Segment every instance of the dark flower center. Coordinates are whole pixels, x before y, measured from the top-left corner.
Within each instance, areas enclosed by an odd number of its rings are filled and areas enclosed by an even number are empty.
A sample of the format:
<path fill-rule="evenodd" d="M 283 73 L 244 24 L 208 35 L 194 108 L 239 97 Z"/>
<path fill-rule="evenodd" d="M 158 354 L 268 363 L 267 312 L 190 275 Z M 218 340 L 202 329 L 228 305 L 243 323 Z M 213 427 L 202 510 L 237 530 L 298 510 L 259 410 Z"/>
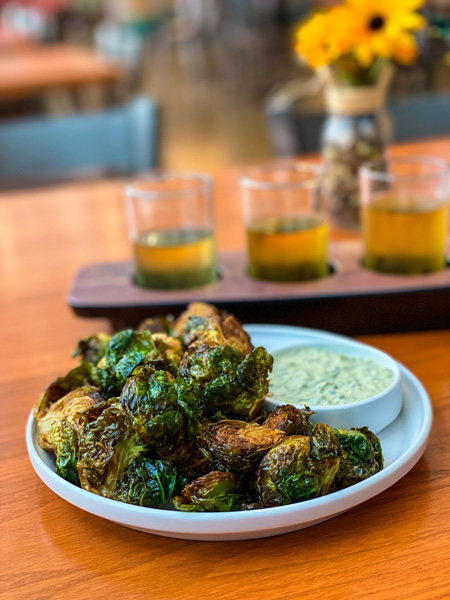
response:
<path fill-rule="evenodd" d="M 370 29 L 375 31 L 380 29 L 384 26 L 385 20 L 382 16 L 376 16 L 371 19 L 369 23 L 369 27 Z"/>

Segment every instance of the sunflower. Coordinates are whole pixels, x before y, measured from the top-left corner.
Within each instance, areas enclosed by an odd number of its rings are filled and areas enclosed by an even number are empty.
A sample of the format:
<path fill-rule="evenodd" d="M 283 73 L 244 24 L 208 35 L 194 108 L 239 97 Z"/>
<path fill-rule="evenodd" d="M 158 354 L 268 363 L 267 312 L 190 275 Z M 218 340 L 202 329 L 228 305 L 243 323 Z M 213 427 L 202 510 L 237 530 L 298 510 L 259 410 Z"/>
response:
<path fill-rule="evenodd" d="M 343 18 L 347 19 L 344 7 L 336 7 L 327 12 L 319 12 L 314 14 L 305 22 L 300 25 L 294 32 L 294 48 L 297 53 L 307 61 L 310 66 L 316 69 L 331 63 L 349 49 L 348 36 L 343 35 L 345 28 Z"/>
<path fill-rule="evenodd" d="M 346 0 L 345 5 L 347 12 L 348 24 L 353 46 L 353 52 L 361 65 L 368 68 L 377 56 L 388 59 L 392 58 L 404 63 L 412 62 L 416 55 L 416 48 L 412 32 L 424 27 L 425 21 L 422 16 L 415 11 L 423 5 L 424 0 Z"/>

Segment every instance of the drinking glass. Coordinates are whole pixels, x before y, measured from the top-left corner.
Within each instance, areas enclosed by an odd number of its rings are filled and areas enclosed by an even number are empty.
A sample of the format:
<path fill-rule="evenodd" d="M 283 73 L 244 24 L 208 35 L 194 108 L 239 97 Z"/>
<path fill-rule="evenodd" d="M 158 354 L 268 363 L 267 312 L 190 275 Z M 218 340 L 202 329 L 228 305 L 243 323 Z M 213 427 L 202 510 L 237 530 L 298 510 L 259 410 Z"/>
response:
<path fill-rule="evenodd" d="M 195 174 L 160 173 L 144 177 L 129 184 L 125 191 L 128 211 L 130 234 L 134 249 L 135 271 L 135 282 L 140 286 L 158 289 L 180 289 L 205 285 L 216 279 L 216 259 L 213 224 L 213 208 L 212 181 L 208 176 Z"/>
<path fill-rule="evenodd" d="M 445 248 L 448 229 L 449 167 L 446 161 L 437 158 L 424 156 L 400 156 L 362 166 L 360 173 L 360 185 L 362 209 L 364 248 L 364 264 L 368 269 L 395 274 L 420 274 L 438 271 L 446 266 Z"/>
<path fill-rule="evenodd" d="M 311 280 L 322 277 L 328 273 L 327 256 L 327 247 L 328 227 L 323 215 L 317 210 L 320 173 L 320 169 L 316 165 L 300 163 L 288 164 L 279 163 L 260 167 L 249 171 L 241 180 L 241 189 L 247 235 L 248 251 L 248 271 L 253 278 L 282 282 Z"/>

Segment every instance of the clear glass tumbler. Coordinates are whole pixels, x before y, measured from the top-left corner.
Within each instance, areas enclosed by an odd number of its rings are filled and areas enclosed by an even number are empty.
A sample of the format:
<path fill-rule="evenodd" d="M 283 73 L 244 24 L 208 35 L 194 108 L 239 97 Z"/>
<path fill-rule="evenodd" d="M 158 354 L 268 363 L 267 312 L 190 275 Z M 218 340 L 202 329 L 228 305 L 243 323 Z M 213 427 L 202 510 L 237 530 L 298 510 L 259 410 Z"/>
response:
<path fill-rule="evenodd" d="M 360 185 L 362 208 L 364 247 L 364 264 L 368 269 L 395 274 L 418 274 L 434 272 L 443 269 L 446 264 L 445 248 L 448 229 L 449 165 L 446 161 L 437 158 L 417 155 L 396 157 L 363 166 L 360 171 Z"/>
<path fill-rule="evenodd" d="M 301 281 L 315 279 L 325 276 L 328 272 L 327 257 L 327 247 L 328 227 L 324 218 L 317 208 L 320 176 L 320 169 L 316 165 L 290 162 L 259 167 L 249 171 L 241 180 L 241 189 L 247 235 L 248 251 L 248 269 L 250 276 L 260 279 L 282 282 L 287 281 Z"/>
<path fill-rule="evenodd" d="M 157 289 L 180 289 L 200 286 L 213 282 L 216 277 L 216 258 L 214 237 L 212 180 L 208 176 L 193 174 L 154 174 L 130 183 L 125 190 L 129 221 L 130 234 L 134 249 L 135 269 L 135 282 L 140 286 Z"/>

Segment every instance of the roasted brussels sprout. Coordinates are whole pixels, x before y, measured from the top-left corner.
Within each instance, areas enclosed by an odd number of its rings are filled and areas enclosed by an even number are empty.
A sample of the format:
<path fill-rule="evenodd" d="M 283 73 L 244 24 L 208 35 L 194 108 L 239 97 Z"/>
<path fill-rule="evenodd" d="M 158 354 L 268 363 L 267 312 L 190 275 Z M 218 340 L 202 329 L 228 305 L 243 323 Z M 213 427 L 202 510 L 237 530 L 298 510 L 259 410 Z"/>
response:
<path fill-rule="evenodd" d="M 187 324 L 190 317 L 201 317 L 206 319 L 211 318 L 220 317 L 220 311 L 214 306 L 210 304 L 201 302 L 194 302 L 189 304 L 186 310 L 182 312 L 178 318 L 175 321 L 171 330 L 171 334 L 176 337 L 183 337 L 187 329 Z"/>
<path fill-rule="evenodd" d="M 261 411 L 265 396 L 268 390 L 268 376 L 273 364 L 273 359 L 264 348 L 257 348 L 246 356 L 238 350 L 230 346 L 219 346 L 212 348 L 204 343 L 195 343 L 185 355 L 180 366 L 182 375 L 191 377 L 203 385 L 203 392 L 201 406 L 203 414 L 208 417 L 212 417 L 216 414 L 220 414 L 230 417 L 239 417 L 250 420 L 255 419 Z"/>
<path fill-rule="evenodd" d="M 178 510 L 192 512 L 223 512 L 240 510 L 244 497 L 241 491 L 241 485 L 240 478 L 235 474 L 227 472 L 213 471 L 185 486 L 180 495 L 175 497 L 173 501 L 174 505 Z"/>
<path fill-rule="evenodd" d="M 264 426 L 270 429 L 278 429 L 284 432 L 287 436 L 296 435 L 301 435 L 308 436 L 312 430 L 312 425 L 309 420 L 309 417 L 315 413 L 307 407 L 303 409 L 296 408 L 295 406 L 287 404 L 278 407 L 273 411 L 269 413 L 263 423 Z"/>
<path fill-rule="evenodd" d="M 124 387 L 121 396 L 121 402 L 132 426 L 152 447 L 159 457 L 174 463 L 183 463 L 193 453 L 189 438 L 195 436 L 197 423 L 199 396 L 198 386 L 193 382 L 181 379 L 175 379 L 168 371 L 156 371 L 151 367 L 143 365 L 136 368 Z"/>
<path fill-rule="evenodd" d="M 138 326 L 137 330 L 146 330 L 153 334 L 157 334 L 161 333 L 166 334 L 170 334 L 171 329 L 173 325 L 173 317 L 165 316 L 156 316 L 154 317 L 150 317 L 142 321 Z"/>
<path fill-rule="evenodd" d="M 71 370 L 66 376 L 59 377 L 48 386 L 41 395 L 34 408 L 34 415 L 38 421 L 46 414 L 50 406 L 67 394 L 72 391 L 87 385 L 94 383 L 93 378 L 93 372 L 92 365 L 84 360 L 78 367 Z"/>
<path fill-rule="evenodd" d="M 235 347 L 245 354 L 249 354 L 253 349 L 249 335 L 246 333 L 241 324 L 233 315 L 229 315 L 224 311 L 220 312 L 214 306 L 203 303 L 192 303 L 184 313 L 176 320 L 172 331 L 172 335 L 179 337 L 183 340 L 184 345 L 187 346 L 195 342 L 207 342 L 210 346 L 223 345 L 221 346 L 229 345 Z"/>
<path fill-rule="evenodd" d="M 116 487 L 117 482 L 127 467 L 134 459 L 149 455 L 151 450 L 148 444 L 130 427 L 121 404 L 118 400 L 107 405 L 97 419 L 85 425 L 79 444 L 77 468 L 82 488 L 102 496 L 111 497 Z"/>
<path fill-rule="evenodd" d="M 144 364 L 149 365 L 158 370 L 164 370 L 168 371 L 175 376 L 177 375 L 180 363 L 184 353 L 181 343 L 178 339 L 169 336 L 163 333 L 158 333 L 152 335 L 156 351 L 148 354 L 144 360 Z"/>
<path fill-rule="evenodd" d="M 46 412 L 37 417 L 39 432 L 39 444 L 45 449 L 49 450 L 53 448 L 53 444 L 51 440 L 50 432 L 54 422 L 64 418 L 74 427 L 78 435 L 80 436 L 85 423 L 90 419 L 86 415 L 86 411 L 91 407 L 102 403 L 103 399 L 96 388 L 89 386 L 84 386 L 70 392 L 52 404 Z"/>
<path fill-rule="evenodd" d="M 228 344 L 238 349 L 246 355 L 250 353 L 254 348 L 251 342 L 250 337 L 244 329 L 239 321 L 232 315 L 224 317 L 221 324 L 223 332 Z"/>
<path fill-rule="evenodd" d="M 78 443 L 78 437 L 74 426 L 64 417 L 53 422 L 50 431 L 49 437 L 56 459 L 56 465 L 55 472 L 63 478 L 73 484 L 78 486 L 80 485 L 77 467 Z"/>
<path fill-rule="evenodd" d="M 203 451 L 210 460 L 215 468 L 224 471 L 231 471 L 239 473 L 248 473 L 254 470 L 265 454 L 283 438 L 285 434 L 281 431 L 266 428 L 255 423 L 248 423 L 237 420 L 222 420 L 207 427 L 202 437 L 204 441 Z"/>
<path fill-rule="evenodd" d="M 75 357 L 81 356 L 81 360 L 84 360 L 96 366 L 101 359 L 106 355 L 111 338 L 110 335 L 103 333 L 99 333 L 83 339 L 79 341 L 78 345 L 73 355 Z"/>
<path fill-rule="evenodd" d="M 310 437 L 297 435 L 286 437 L 267 453 L 262 460 L 258 469 L 256 477 L 256 488 L 258 492 L 260 505 L 265 507 L 276 506 L 298 502 L 327 494 L 330 489 L 339 466 L 342 451 L 330 427 L 323 424 L 316 424 Z"/>
<path fill-rule="evenodd" d="M 113 499 L 131 504 L 154 508 L 158 508 L 170 499 L 174 490 L 177 478 L 177 473 L 174 467 L 172 467 L 159 460 L 152 461 L 149 458 L 141 457 L 133 460 L 127 467 L 117 481 L 116 486 L 112 494 Z"/>
<path fill-rule="evenodd" d="M 98 364 L 95 373 L 95 378 L 104 395 L 108 398 L 120 395 L 122 389 L 127 379 L 131 374 L 134 368 L 138 365 L 150 354 L 157 355 L 156 346 L 149 331 L 134 331 L 130 329 L 119 332 L 112 337 L 105 355 Z"/>
<path fill-rule="evenodd" d="M 335 481 L 336 489 L 343 489 L 368 478 L 380 471 L 383 467 L 383 456 L 379 439 L 366 427 L 360 428 L 351 428 L 350 430 L 334 429 L 333 431 L 344 452 L 338 472 Z"/>

